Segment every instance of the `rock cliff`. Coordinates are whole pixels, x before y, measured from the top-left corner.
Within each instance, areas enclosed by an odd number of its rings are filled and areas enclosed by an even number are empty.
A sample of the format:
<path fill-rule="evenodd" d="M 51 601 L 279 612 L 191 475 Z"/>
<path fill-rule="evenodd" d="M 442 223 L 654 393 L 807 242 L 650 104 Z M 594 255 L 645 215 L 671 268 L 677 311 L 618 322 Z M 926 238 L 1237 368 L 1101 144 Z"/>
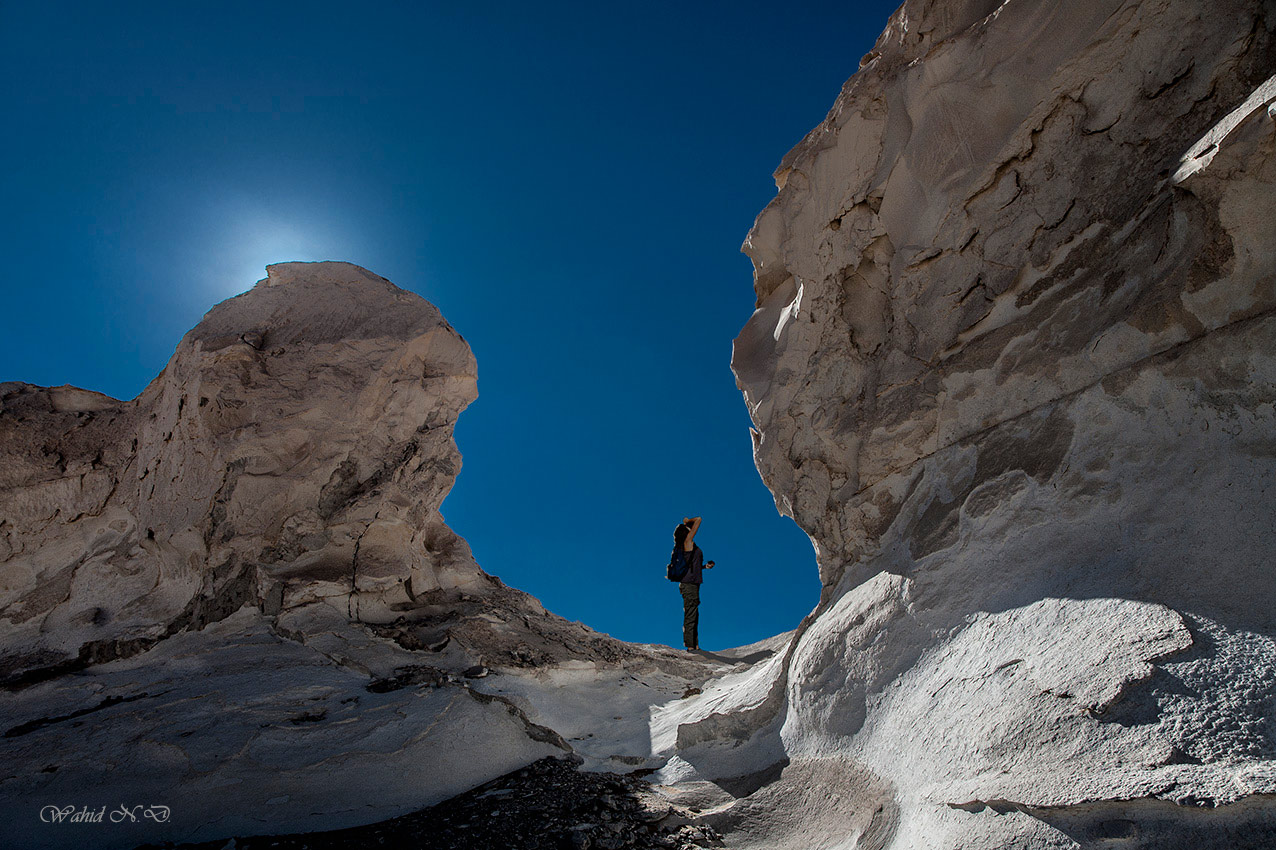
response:
<path fill-rule="evenodd" d="M 781 161 L 777 197 L 760 215 L 743 248 L 754 262 L 757 309 L 735 342 L 733 367 L 753 418 L 756 464 L 781 509 L 808 531 L 817 549 L 824 594 L 765 687 L 682 728 L 684 772 L 721 773 L 714 742 L 749 736 L 759 758 L 789 765 L 768 791 L 806 825 L 806 838 L 790 840 L 754 821 L 757 846 L 934 848 L 1115 846 L 1162 847 L 1270 846 L 1276 833 L 1276 522 L 1276 130 L 1276 6 L 1267 1 L 1030 3 L 981 0 L 906 0 L 821 124 Z M 812 795 L 800 786 L 815 769 L 842 776 L 842 795 Z"/>

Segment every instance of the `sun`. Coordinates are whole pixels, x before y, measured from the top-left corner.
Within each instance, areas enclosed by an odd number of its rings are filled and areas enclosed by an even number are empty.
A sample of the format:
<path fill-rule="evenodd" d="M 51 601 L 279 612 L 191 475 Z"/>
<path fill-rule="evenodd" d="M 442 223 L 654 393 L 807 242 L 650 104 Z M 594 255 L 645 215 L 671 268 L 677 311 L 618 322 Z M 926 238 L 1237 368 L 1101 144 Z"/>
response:
<path fill-rule="evenodd" d="M 204 297 L 211 296 L 219 300 L 245 292 L 265 277 L 265 266 L 274 263 L 297 261 L 348 260 L 361 255 L 358 235 L 349 228 L 326 218 L 323 205 L 299 203 L 287 207 L 257 203 L 218 204 L 210 217 L 199 253 L 203 256 L 201 289 Z"/>

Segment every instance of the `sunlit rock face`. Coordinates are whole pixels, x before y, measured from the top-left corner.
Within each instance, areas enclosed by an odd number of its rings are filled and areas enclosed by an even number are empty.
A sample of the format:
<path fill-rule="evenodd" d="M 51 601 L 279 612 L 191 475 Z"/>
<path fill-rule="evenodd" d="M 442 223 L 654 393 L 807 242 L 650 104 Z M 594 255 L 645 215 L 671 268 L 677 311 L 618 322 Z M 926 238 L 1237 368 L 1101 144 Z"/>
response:
<path fill-rule="evenodd" d="M 691 657 L 665 647 L 628 645 L 547 612 L 536 600 L 478 569 L 465 542 L 444 526 L 438 508 L 460 469 L 452 425 L 476 395 L 475 362 L 467 345 L 430 304 L 359 267 L 343 263 L 277 264 L 251 291 L 218 305 L 183 339 L 168 366 L 136 400 L 124 402 L 72 388 L 0 384 L 0 644 L 5 666 L 0 698 L 0 811 L 7 812 L 6 847 L 128 849 L 142 844 L 322 830 L 377 822 L 428 806 L 546 756 L 576 755 L 590 768 L 627 771 L 660 767 L 648 730 L 649 706 L 673 701 L 741 661 Z M 163 807 L 161 815 L 87 826 L 40 819 L 47 806 L 59 811 Z"/>
<path fill-rule="evenodd" d="M 458 415 L 476 396 L 475 363 L 467 345 L 431 304 L 364 270 L 344 263 L 275 264 L 254 288 L 213 308 L 182 340 L 168 365 L 137 399 L 126 403 L 72 387 L 44 388 L 12 383 L 0 386 L 0 640 L 7 676 L 128 653 L 183 628 L 221 618 L 253 599 L 268 614 L 322 600 L 355 620 L 385 621 L 423 592 L 475 583 L 481 576 L 464 543 L 444 525 L 437 510 L 460 468 L 451 430 Z"/>
<path fill-rule="evenodd" d="M 805 801 L 811 834 L 839 833 L 809 846 L 976 847 L 1228 847 L 1276 844 L 1276 756 L 1276 166 L 1275 5 L 1255 2 L 907 2 L 843 90 L 826 119 L 786 156 L 776 173 L 779 195 L 760 215 L 744 246 L 755 265 L 756 311 L 736 341 L 733 366 L 755 424 L 755 460 L 779 507 L 811 534 L 825 591 L 765 698 L 740 709 L 731 733 L 772 730 L 787 760 L 840 759 L 857 795 L 879 788 L 875 820 L 845 802 Z"/>

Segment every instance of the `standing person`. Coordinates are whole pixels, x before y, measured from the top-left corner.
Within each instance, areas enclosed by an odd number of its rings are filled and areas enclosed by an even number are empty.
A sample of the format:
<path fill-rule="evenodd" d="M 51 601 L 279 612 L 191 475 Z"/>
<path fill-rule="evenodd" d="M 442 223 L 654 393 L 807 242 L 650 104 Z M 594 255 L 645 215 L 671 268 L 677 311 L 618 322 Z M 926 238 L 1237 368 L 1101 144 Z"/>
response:
<path fill-rule="evenodd" d="M 680 579 L 680 590 L 684 604 L 684 645 L 687 650 L 698 650 L 698 614 L 700 586 L 702 582 L 702 568 L 711 569 L 714 565 L 713 561 L 703 562 L 703 551 L 693 542 L 701 523 L 701 517 L 683 518 L 682 523 L 675 529 L 674 536 L 675 543 L 674 552 L 683 551 L 687 569 Z"/>

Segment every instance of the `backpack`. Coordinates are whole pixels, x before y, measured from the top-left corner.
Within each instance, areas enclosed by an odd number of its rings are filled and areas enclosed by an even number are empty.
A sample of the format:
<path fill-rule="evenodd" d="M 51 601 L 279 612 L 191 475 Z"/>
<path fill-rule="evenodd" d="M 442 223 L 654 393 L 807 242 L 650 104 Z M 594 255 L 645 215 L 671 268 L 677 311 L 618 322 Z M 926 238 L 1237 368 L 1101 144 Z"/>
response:
<path fill-rule="evenodd" d="M 670 581 L 679 582 L 687 575 L 689 564 L 688 553 L 683 550 L 681 546 L 677 546 L 673 551 L 670 562 L 667 568 L 667 577 Z"/>

